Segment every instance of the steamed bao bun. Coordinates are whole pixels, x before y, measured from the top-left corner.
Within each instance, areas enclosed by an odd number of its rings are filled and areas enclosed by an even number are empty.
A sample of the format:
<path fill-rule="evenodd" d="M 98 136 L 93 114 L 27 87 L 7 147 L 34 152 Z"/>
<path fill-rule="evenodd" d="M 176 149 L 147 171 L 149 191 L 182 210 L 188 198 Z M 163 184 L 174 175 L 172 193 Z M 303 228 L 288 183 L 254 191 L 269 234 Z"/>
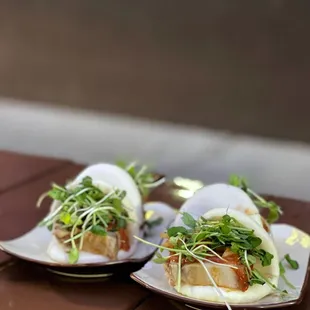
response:
<path fill-rule="evenodd" d="M 196 219 L 197 219 L 206 212 L 215 208 L 223 208 L 231 210 L 237 210 L 246 214 L 259 225 L 263 227 L 261 216 L 258 209 L 248 195 L 241 189 L 231 185 L 222 183 L 211 184 L 200 189 L 189 199 L 181 206 L 181 211 L 189 213 Z M 183 216 L 179 214 L 176 218 L 173 226 L 183 226 L 182 217 Z"/>
<path fill-rule="evenodd" d="M 130 251 L 119 250 L 117 258 L 119 260 L 124 259 L 131 256 L 134 252 L 137 246 L 137 240 L 132 236 L 137 235 L 137 236 L 141 235 L 140 228 L 143 222 L 143 214 L 142 199 L 139 191 L 133 179 L 126 171 L 115 165 L 103 163 L 92 165 L 84 169 L 72 182 L 67 185 L 67 188 L 74 188 L 81 182 L 83 178 L 87 176 L 91 177 L 94 185 L 104 192 L 109 192 L 115 188 L 126 191 L 126 195 L 123 201 L 124 206 L 128 213 L 130 218 L 134 220 L 134 222 L 128 222 L 128 234 L 130 242 Z M 54 235 L 47 251 L 50 258 L 58 262 L 64 263 L 68 263 L 68 255 L 61 244 L 58 241 Z M 108 262 L 110 259 L 104 256 L 86 252 L 80 251 L 79 259 L 77 264 Z M 57 209 L 60 205 L 59 201 L 54 201 L 51 206 L 51 212 Z"/>
<path fill-rule="evenodd" d="M 258 301 L 272 292 L 272 288 L 267 284 L 262 285 L 256 284 L 251 286 L 244 292 L 240 290 L 236 290 L 221 288 L 218 289 L 223 293 L 223 297 L 218 294 L 215 287 L 211 286 L 203 286 L 181 285 L 179 292 L 184 295 L 202 300 L 217 302 L 223 302 L 225 301 L 231 304 L 238 304 Z M 254 265 L 262 274 L 268 278 L 273 285 L 277 286 L 279 277 L 279 261 L 277 251 L 271 238 L 264 229 L 242 212 L 236 210 L 220 208 L 217 208 L 209 211 L 203 215 L 204 218 L 211 219 L 222 218 L 226 213 L 238 221 L 245 227 L 254 230 L 255 236 L 260 238 L 263 241 L 259 247 L 271 253 L 274 257 L 270 266 L 262 267 L 259 262 Z M 175 288 L 177 291 L 177 286 Z"/>

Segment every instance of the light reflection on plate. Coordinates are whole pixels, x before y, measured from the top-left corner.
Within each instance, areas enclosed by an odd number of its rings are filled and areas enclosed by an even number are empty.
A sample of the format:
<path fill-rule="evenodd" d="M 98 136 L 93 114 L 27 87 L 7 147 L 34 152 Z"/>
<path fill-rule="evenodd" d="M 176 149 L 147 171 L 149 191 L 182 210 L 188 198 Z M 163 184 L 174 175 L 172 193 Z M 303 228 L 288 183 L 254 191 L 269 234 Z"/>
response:
<path fill-rule="evenodd" d="M 75 278 L 84 279 L 82 278 L 89 279 L 106 278 L 110 277 L 114 274 L 112 273 L 94 274 L 78 274 L 63 272 L 56 270 L 52 270 L 54 269 L 47 268 L 48 271 L 58 275 L 63 276 Z"/>

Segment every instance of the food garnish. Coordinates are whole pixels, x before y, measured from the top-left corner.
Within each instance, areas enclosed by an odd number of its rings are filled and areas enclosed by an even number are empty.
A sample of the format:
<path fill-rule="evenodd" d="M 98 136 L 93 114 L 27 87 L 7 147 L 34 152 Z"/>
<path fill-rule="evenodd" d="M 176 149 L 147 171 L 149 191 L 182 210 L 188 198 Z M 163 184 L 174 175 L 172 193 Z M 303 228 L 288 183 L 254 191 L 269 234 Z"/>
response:
<path fill-rule="evenodd" d="M 286 254 L 284 257 L 284 258 L 290 266 L 291 268 L 295 270 L 299 269 L 299 263 L 295 260 L 292 259 L 289 254 Z"/>
<path fill-rule="evenodd" d="M 171 227 L 166 231 L 166 240 L 163 245 L 153 244 L 135 236 L 140 241 L 158 248 L 162 251 L 167 249 L 170 254 L 164 257 L 158 251 L 153 262 L 158 263 L 165 263 L 172 259 L 175 261 L 188 262 L 200 262 L 198 263 L 208 262 L 215 265 L 227 266 L 234 269 L 238 268 L 234 264 L 230 264 L 228 260 L 222 257 L 223 252 L 228 248 L 232 253 L 238 256 L 238 261 L 245 267 L 247 287 L 256 284 L 262 285 L 266 283 L 276 289 L 276 287 L 253 266 L 257 260 L 260 261 L 263 267 L 271 265 L 273 254 L 258 248 L 263 241 L 254 235 L 254 231 L 243 226 L 234 218 L 227 214 L 218 220 L 207 220 L 202 217 L 197 221 L 188 213 L 184 212 L 182 218 L 183 222 L 188 228 L 183 226 Z M 177 268 L 181 269 L 181 263 Z"/>
<path fill-rule="evenodd" d="M 139 168 L 136 162 L 132 162 L 128 163 L 121 161 L 117 161 L 116 165 L 128 172 L 128 173 L 133 179 L 137 185 L 138 188 L 143 198 L 147 197 L 150 191 L 150 189 L 157 187 L 166 182 L 164 177 L 157 180 L 154 174 L 148 171 L 148 167 L 145 165 Z"/>
<path fill-rule="evenodd" d="M 279 264 L 280 274 L 281 278 L 282 278 L 286 285 L 293 289 L 296 289 L 296 287 L 287 279 L 286 274 L 286 270 L 284 266 L 283 262 L 286 261 L 288 265 L 289 265 L 291 269 L 295 270 L 299 269 L 299 263 L 295 260 L 292 259 L 289 254 L 286 254 Z"/>
<path fill-rule="evenodd" d="M 229 184 L 237 187 L 241 189 L 246 193 L 247 193 L 257 207 L 259 207 L 269 209 L 268 217 L 267 218 L 267 222 L 270 224 L 276 222 L 279 218 L 282 213 L 281 207 L 279 205 L 272 201 L 268 201 L 256 193 L 251 189 L 249 188 L 247 180 L 244 178 L 234 174 L 232 174 L 229 179 Z"/>
<path fill-rule="evenodd" d="M 89 177 L 84 177 L 82 181 L 73 189 L 61 186 L 54 183 L 51 190 L 41 196 L 38 201 L 37 206 L 40 206 L 45 197 L 49 197 L 61 203 L 57 208 L 45 217 L 39 224 L 41 226 L 47 226 L 51 231 L 57 225 L 69 232 L 69 237 L 62 242 L 69 247 L 69 261 L 72 265 L 77 262 L 79 258 L 79 252 L 83 247 L 84 238 L 87 232 L 91 232 L 95 235 L 106 236 L 109 232 L 125 230 L 129 221 L 133 220 L 129 218 L 127 210 L 124 207 L 123 202 L 126 192 L 118 189 L 115 189 L 105 193 L 97 187 L 93 185 L 93 180 Z"/>

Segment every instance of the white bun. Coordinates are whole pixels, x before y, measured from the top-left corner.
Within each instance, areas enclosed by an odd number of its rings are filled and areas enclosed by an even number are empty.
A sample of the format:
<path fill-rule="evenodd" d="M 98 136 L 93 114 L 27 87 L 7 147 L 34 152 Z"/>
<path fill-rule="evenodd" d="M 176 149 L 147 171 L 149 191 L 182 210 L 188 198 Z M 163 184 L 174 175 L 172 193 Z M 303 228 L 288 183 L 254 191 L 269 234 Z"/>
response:
<path fill-rule="evenodd" d="M 263 226 L 260 214 L 258 209 L 253 202 L 246 193 L 242 190 L 234 186 L 222 183 L 217 183 L 210 185 L 206 186 L 197 191 L 192 197 L 185 202 L 181 208 L 182 212 L 188 212 L 197 219 L 206 212 L 213 209 L 219 208 L 223 208 L 233 210 L 238 210 L 246 214 L 261 226 Z M 183 224 L 181 219 L 182 215 L 178 215 L 173 225 L 174 226 L 179 226 Z"/>
<path fill-rule="evenodd" d="M 130 244 L 130 250 L 126 251 L 120 250 L 116 259 L 121 260 L 130 257 L 135 250 L 138 242 L 133 236 L 135 235 L 140 236 L 140 229 L 143 219 L 143 212 L 141 196 L 136 185 L 130 175 L 124 170 L 114 165 L 108 164 L 97 164 L 88 167 L 79 174 L 71 183 L 66 186 L 69 188 L 74 188 L 81 182 L 84 177 L 88 176 L 92 178 L 94 185 L 104 192 L 108 192 L 115 188 L 126 191 L 126 195 L 123 201 L 124 207 L 127 211 L 130 218 L 134 220 L 134 222 L 128 222 L 128 233 Z M 63 247 L 54 237 L 48 249 L 48 255 L 55 261 L 63 263 L 68 263 L 68 256 Z M 107 262 L 111 260 L 107 257 L 81 251 L 78 262 L 82 264 L 89 263 Z M 54 201 L 51 207 L 51 211 L 56 209 L 60 205 L 59 202 Z"/>
<path fill-rule="evenodd" d="M 235 290 L 222 288 L 219 288 L 225 299 L 221 297 L 213 286 L 201 286 L 181 285 L 179 292 L 184 295 L 202 300 L 217 302 L 223 302 L 225 301 L 231 304 L 239 304 L 253 302 L 257 301 L 270 294 L 272 290 L 268 284 L 260 285 L 256 284 L 249 287 L 247 291 L 243 292 L 239 290 Z M 262 240 L 261 248 L 271 253 L 274 257 L 270 266 L 266 267 L 257 267 L 263 275 L 270 275 L 269 279 L 272 284 L 276 286 L 278 285 L 279 273 L 279 261 L 277 251 L 271 238 L 265 230 L 243 213 L 239 211 L 223 208 L 218 208 L 209 211 L 203 215 L 206 219 L 220 218 L 227 214 L 234 218 L 247 228 L 254 230 L 254 234 Z M 176 291 L 177 287 L 175 287 Z"/>

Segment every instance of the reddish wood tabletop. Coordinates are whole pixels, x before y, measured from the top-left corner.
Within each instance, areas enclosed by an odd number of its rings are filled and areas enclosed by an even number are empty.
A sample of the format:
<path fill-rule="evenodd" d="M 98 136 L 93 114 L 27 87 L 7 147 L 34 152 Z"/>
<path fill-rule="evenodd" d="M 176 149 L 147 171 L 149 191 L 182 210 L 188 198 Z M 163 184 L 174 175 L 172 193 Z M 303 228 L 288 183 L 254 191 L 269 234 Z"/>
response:
<path fill-rule="evenodd" d="M 76 310 L 88 310 L 97 309 L 108 310 L 189 309 L 183 305 L 154 294 L 139 285 L 128 277 L 88 282 L 84 280 L 83 282 L 53 275 L 37 265 L 13 259 L 0 251 L 0 310 L 12 309 L 21 310 L 36 309 L 53 310 L 57 309 Z M 0 176 L 0 240 L 6 240 L 17 237 L 33 228 L 46 213 L 48 204 L 39 209 L 35 208 L 35 204 L 39 195 L 47 189 L 52 181 L 62 183 L 73 177 L 84 167 L 69 161 L 35 157 L 6 152 L 0 152 L 0 167 L 2 172 Z M 273 197 L 283 207 L 285 214 L 280 221 L 295 225 L 309 233 L 310 229 L 309 221 L 310 209 L 310 203 L 288 199 Z M 168 188 L 164 186 L 154 191 L 151 198 L 160 199 L 178 206 L 180 202 L 173 200 Z M 307 289 L 303 302 L 291 309 L 310 309 L 310 293 Z"/>

